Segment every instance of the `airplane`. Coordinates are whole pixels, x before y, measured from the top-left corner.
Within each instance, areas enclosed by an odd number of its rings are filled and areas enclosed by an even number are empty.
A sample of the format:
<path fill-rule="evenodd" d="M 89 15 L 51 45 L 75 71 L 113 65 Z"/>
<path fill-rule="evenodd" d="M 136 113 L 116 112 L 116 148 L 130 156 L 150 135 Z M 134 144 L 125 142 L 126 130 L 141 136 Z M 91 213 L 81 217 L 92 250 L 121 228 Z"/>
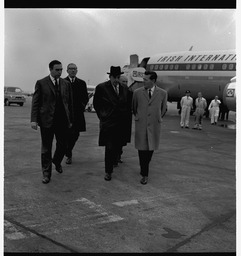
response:
<path fill-rule="evenodd" d="M 228 108 L 230 110 L 236 112 L 236 77 L 233 77 L 230 81 L 225 87 L 223 93 L 223 97 L 224 103 Z"/>
<path fill-rule="evenodd" d="M 155 71 L 157 74 L 157 85 L 168 92 L 168 102 L 177 102 L 177 108 L 180 109 L 180 98 L 185 95 L 185 90 L 190 90 L 193 98 L 197 97 L 198 92 L 202 92 L 203 97 L 206 98 L 208 105 L 216 95 L 220 98 L 224 106 L 228 108 L 227 102 L 224 98 L 224 89 L 229 82 L 230 84 L 230 79 L 236 76 L 236 55 L 235 50 L 205 51 L 192 51 L 192 46 L 189 51 L 167 53 L 163 53 L 143 58 L 139 64 L 139 58 L 137 54 L 130 55 L 130 65 L 126 65 L 123 67 L 123 71 L 128 78 L 128 87 L 135 78 L 133 75 L 133 70 L 135 70 L 135 75 L 140 78 L 143 77 L 143 70 Z M 142 67 L 142 71 L 137 69 Z"/>

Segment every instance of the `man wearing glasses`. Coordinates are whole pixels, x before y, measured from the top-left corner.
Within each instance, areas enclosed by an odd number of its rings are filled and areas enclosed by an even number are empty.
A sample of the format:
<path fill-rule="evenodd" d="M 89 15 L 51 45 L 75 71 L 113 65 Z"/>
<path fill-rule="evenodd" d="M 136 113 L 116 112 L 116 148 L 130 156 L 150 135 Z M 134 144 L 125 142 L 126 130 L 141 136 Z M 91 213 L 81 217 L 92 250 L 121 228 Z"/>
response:
<path fill-rule="evenodd" d="M 66 158 L 67 156 L 66 163 L 67 164 L 71 164 L 72 162 L 72 152 L 73 148 L 79 137 L 79 133 L 82 132 L 86 131 L 86 125 L 84 113 L 86 105 L 89 101 L 86 82 L 76 77 L 77 71 L 78 73 L 77 67 L 74 63 L 70 63 L 67 67 L 67 71 L 68 75 L 65 79 L 69 82 L 71 83 L 71 87 L 73 96 L 73 105 L 74 115 L 73 124 L 68 134 L 67 145 Z"/>
<path fill-rule="evenodd" d="M 31 127 L 35 130 L 40 127 L 41 138 L 42 142 L 41 151 L 41 163 L 43 175 L 42 183 L 46 184 L 50 182 L 52 171 L 52 163 L 54 163 L 57 172 L 62 174 L 63 170 L 61 164 L 63 158 L 66 151 L 66 134 L 68 133 L 68 129 L 72 127 L 73 113 L 73 103 L 70 83 L 60 77 L 62 73 L 62 64 L 57 60 L 52 60 L 49 64 L 50 75 L 36 82 L 35 89 L 32 100 L 31 113 Z M 52 160 L 52 146 L 54 135 L 56 140 L 56 149 Z"/>

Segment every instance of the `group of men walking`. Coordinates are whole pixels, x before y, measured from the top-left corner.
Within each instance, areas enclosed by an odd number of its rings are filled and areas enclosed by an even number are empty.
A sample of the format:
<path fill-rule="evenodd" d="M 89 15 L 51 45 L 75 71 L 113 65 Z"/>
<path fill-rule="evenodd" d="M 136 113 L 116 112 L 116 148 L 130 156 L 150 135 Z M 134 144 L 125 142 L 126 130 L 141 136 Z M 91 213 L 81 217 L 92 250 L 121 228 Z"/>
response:
<path fill-rule="evenodd" d="M 104 178 L 107 182 L 111 180 L 114 167 L 121 162 L 122 147 L 131 141 L 132 121 L 132 114 L 134 114 L 135 124 L 135 146 L 138 151 L 141 179 L 141 184 L 148 184 L 149 166 L 154 150 L 157 150 L 159 146 L 161 123 L 167 109 L 167 92 L 156 86 L 157 74 L 154 72 L 146 71 L 144 77 L 144 85 L 133 92 L 127 86 L 126 80 L 120 67 L 111 66 L 109 74 L 109 80 L 96 86 L 93 102 L 94 107 L 99 120 L 99 146 L 105 146 L 105 174 Z M 41 149 L 41 163 L 43 176 L 42 181 L 45 185 L 51 181 L 52 167 L 53 163 L 57 172 L 62 173 L 63 169 L 61 163 L 66 154 L 66 164 L 72 164 L 72 150 L 79 136 L 79 132 L 86 130 L 84 114 L 85 107 L 88 101 L 88 96 L 86 83 L 82 80 L 76 77 L 77 71 L 76 65 L 72 63 L 68 65 L 67 70 L 69 75 L 64 80 L 60 77 L 62 73 L 62 63 L 56 60 L 49 63 L 50 75 L 36 82 L 35 91 L 33 95 L 31 113 L 31 127 L 36 130 L 39 125 L 40 129 L 42 142 Z M 52 159 L 52 146 L 54 135 L 56 139 L 56 149 Z"/>

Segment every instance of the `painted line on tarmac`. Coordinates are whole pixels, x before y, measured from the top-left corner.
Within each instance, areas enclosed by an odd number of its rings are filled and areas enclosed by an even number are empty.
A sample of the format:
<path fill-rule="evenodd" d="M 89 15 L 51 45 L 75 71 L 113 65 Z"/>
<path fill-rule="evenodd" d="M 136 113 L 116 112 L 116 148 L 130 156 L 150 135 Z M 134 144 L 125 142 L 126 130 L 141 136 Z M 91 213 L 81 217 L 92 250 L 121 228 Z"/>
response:
<path fill-rule="evenodd" d="M 167 253 L 174 252 L 178 252 L 177 250 L 181 247 L 192 241 L 192 239 L 194 239 L 202 234 L 202 233 L 207 232 L 213 228 L 217 227 L 215 226 L 221 225 L 225 222 L 227 221 L 234 216 L 235 216 L 236 212 L 236 210 L 233 210 L 229 212 L 228 213 L 223 215 L 219 217 L 211 223 L 203 227 L 200 231 L 193 235 L 180 242 L 171 248 L 170 248 L 166 251 Z"/>
<path fill-rule="evenodd" d="M 110 213 L 107 212 L 102 206 L 95 203 L 85 198 L 81 198 L 81 199 L 74 200 L 74 202 L 80 202 L 84 205 L 91 209 L 92 209 L 96 212 L 103 218 L 104 218 L 102 221 L 102 219 L 96 224 L 101 224 L 106 223 L 115 222 L 123 220 L 123 218 L 117 215 Z"/>
<path fill-rule="evenodd" d="M 120 207 L 124 207 L 125 206 L 139 204 L 138 200 L 134 199 L 133 200 L 125 201 L 115 202 L 112 204 L 119 206 Z"/>
<path fill-rule="evenodd" d="M 79 252 L 61 243 L 54 240 L 49 237 L 47 237 L 47 236 L 37 232 L 37 231 L 34 230 L 30 228 L 25 226 L 17 221 L 14 220 L 8 217 L 5 217 L 5 221 L 7 221 L 7 225 L 10 225 L 8 224 L 9 222 L 12 226 L 14 225 L 19 227 L 27 231 L 32 233 L 31 236 L 34 235 L 35 235 L 42 238 L 47 240 L 58 246 L 59 246 L 73 253 L 77 253 Z M 26 239 L 26 236 L 25 237 Z"/>
<path fill-rule="evenodd" d="M 17 229 L 13 224 L 6 220 L 4 220 L 4 235 L 7 239 L 12 240 L 17 240 L 24 239 L 28 237 L 32 237 L 36 235 L 33 235 L 35 234 L 29 233 L 29 235 L 25 234 Z"/>

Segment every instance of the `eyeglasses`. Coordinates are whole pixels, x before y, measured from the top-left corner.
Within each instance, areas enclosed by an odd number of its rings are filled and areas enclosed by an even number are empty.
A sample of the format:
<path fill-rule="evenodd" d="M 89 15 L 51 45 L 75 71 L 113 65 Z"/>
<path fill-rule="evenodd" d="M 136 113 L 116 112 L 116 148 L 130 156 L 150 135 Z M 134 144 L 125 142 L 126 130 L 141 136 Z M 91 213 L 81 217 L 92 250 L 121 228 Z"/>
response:
<path fill-rule="evenodd" d="M 68 70 L 77 70 L 77 68 L 68 68 Z"/>
<path fill-rule="evenodd" d="M 62 71 L 64 69 L 55 69 L 55 71 Z"/>

